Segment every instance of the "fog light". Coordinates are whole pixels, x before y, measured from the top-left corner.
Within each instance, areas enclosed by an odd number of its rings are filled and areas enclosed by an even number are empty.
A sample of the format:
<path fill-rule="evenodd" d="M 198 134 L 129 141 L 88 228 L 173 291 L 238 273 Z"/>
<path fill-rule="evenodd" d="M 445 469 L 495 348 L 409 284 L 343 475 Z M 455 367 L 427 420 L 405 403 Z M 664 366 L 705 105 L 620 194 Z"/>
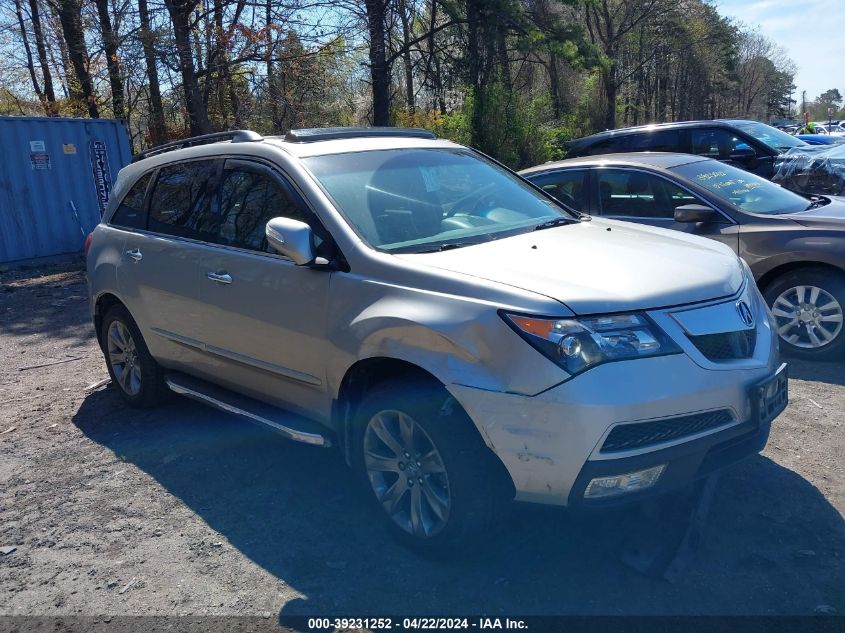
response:
<path fill-rule="evenodd" d="M 584 498 L 605 498 L 646 489 L 655 485 L 665 469 L 665 464 L 643 470 L 617 475 L 592 479 L 588 485 L 584 494 Z"/>

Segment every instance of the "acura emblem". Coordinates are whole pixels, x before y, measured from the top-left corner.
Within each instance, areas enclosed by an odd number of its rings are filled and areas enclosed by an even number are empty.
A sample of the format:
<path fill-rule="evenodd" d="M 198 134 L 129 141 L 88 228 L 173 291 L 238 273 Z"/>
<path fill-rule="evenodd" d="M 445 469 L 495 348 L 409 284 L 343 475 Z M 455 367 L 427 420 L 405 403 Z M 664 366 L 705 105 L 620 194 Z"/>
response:
<path fill-rule="evenodd" d="M 750 308 L 746 302 L 741 300 L 736 303 L 736 308 L 739 315 L 744 324 L 750 328 L 754 325 L 754 317 Z"/>

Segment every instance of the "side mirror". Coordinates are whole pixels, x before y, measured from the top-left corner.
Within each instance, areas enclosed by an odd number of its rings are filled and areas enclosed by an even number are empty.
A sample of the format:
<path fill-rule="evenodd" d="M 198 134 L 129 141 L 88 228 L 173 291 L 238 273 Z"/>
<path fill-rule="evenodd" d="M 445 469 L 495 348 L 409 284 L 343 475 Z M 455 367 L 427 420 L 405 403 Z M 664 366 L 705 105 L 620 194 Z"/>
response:
<path fill-rule="evenodd" d="M 754 149 L 749 148 L 737 148 L 732 151 L 729 156 L 731 160 L 741 163 L 747 163 L 756 159 L 757 155 Z"/>
<path fill-rule="evenodd" d="M 276 217 L 267 222 L 265 231 L 269 244 L 280 254 L 289 258 L 297 265 L 304 265 L 312 263 L 315 259 L 312 237 L 312 231 L 309 225 L 300 221 L 283 217 Z"/>
<path fill-rule="evenodd" d="M 688 204 L 676 207 L 674 214 L 674 220 L 679 223 L 695 223 L 708 221 L 714 215 L 714 210 L 707 206 L 699 204 Z"/>

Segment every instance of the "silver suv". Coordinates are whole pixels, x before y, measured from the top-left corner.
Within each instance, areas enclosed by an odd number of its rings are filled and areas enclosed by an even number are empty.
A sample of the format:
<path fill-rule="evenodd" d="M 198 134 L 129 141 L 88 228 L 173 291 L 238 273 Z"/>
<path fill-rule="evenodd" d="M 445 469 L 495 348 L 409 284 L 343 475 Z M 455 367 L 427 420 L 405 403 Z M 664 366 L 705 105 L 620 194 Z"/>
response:
<path fill-rule="evenodd" d="M 108 211 L 87 242 L 92 317 L 111 377 L 128 404 L 150 407 L 173 391 L 266 425 L 290 439 L 323 447 L 336 446 L 360 477 L 392 530 L 407 542 L 427 549 L 456 545 L 489 526 L 511 499 L 581 508 L 612 506 L 684 489 L 690 482 L 765 446 L 771 423 L 787 404 L 786 366 L 779 363 L 776 332 L 749 270 L 727 246 L 702 238 L 578 214 L 480 153 L 420 130 L 383 129 L 294 130 L 282 139 L 241 131 L 178 142 L 147 152 L 120 172 Z"/>

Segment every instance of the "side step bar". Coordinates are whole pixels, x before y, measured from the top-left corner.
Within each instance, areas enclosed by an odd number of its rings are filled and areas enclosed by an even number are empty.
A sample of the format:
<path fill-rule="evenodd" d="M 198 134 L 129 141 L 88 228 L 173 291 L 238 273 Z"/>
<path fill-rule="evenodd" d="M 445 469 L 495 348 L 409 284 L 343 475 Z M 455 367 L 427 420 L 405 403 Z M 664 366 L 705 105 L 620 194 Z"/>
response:
<path fill-rule="evenodd" d="M 262 402 L 196 378 L 177 372 L 165 375 L 165 382 L 172 391 L 223 411 L 245 418 L 254 423 L 266 426 L 290 440 L 321 447 L 331 447 L 331 441 L 327 434 L 321 433 L 320 425 Z"/>

